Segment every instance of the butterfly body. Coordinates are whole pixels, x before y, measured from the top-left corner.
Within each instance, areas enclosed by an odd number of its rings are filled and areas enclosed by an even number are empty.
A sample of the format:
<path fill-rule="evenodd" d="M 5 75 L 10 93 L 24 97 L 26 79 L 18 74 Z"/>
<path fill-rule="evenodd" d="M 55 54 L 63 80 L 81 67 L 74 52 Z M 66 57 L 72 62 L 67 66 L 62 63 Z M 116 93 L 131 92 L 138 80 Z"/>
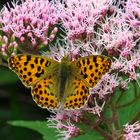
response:
<path fill-rule="evenodd" d="M 59 63 L 59 68 L 58 72 L 59 70 L 58 78 L 57 78 L 59 82 L 58 81 L 59 85 L 58 90 L 59 88 L 58 95 L 58 100 L 59 98 L 60 102 L 64 102 L 62 101 L 64 98 L 64 93 L 67 81 L 68 82 L 70 82 L 70 78 L 72 74 L 72 67 L 68 58 L 63 58 L 61 61 L 61 63 Z"/>
<path fill-rule="evenodd" d="M 111 65 L 111 61 L 108 57 L 100 55 L 93 55 L 81 58 L 78 59 L 74 61 L 70 61 L 68 57 L 66 57 L 62 58 L 61 62 L 58 62 L 54 60 L 47 57 L 38 56 L 32 55 L 28 55 L 24 54 L 26 55 L 20 55 L 12 56 L 9 60 L 9 67 L 15 72 L 16 72 L 26 87 L 31 87 L 32 91 L 32 95 L 34 100 L 40 107 L 50 109 L 56 109 L 60 107 L 60 106 L 68 109 L 75 108 L 80 108 L 84 105 L 87 100 L 89 96 L 89 89 L 90 87 L 94 87 L 105 73 L 110 69 Z"/>

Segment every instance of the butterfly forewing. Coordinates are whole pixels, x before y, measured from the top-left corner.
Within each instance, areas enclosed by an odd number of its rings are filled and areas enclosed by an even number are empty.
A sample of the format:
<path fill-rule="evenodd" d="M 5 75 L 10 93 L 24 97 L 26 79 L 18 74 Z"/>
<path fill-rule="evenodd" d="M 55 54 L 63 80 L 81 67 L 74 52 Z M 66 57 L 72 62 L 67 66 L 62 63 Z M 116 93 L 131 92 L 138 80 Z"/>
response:
<path fill-rule="evenodd" d="M 78 70 L 76 71 L 79 71 L 79 75 L 86 81 L 89 87 L 94 87 L 106 72 L 108 72 L 108 70 L 109 70 L 111 66 L 111 62 L 110 58 L 106 57 L 107 56 L 97 55 L 91 55 L 93 56 L 84 57 L 77 60 L 73 62 L 72 63 L 73 68 Z"/>
<path fill-rule="evenodd" d="M 9 66 L 12 70 L 16 72 L 22 81 L 26 86 L 31 86 L 38 82 L 39 81 L 48 73 L 49 73 L 57 66 L 55 65 L 59 65 L 57 64 L 59 63 L 51 59 L 44 57 L 37 56 L 33 55 L 15 55 L 17 56 L 12 56 L 9 60 Z"/>

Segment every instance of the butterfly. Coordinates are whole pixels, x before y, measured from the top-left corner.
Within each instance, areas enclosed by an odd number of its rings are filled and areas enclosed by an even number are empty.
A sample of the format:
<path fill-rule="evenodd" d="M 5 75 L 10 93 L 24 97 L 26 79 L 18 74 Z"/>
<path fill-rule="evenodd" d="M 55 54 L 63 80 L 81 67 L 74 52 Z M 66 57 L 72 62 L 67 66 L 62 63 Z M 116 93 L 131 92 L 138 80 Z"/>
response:
<path fill-rule="evenodd" d="M 62 107 L 66 109 L 77 109 L 82 108 L 85 103 L 87 100 L 90 94 L 89 92 L 89 88 L 93 88 L 98 82 L 106 72 L 108 72 L 111 66 L 111 60 L 109 57 L 101 55 L 92 55 L 84 57 L 79 58 L 73 61 L 69 61 L 69 57 L 63 57 L 61 61 L 61 62 L 56 61 L 47 57 L 43 56 L 31 55 L 23 54 L 21 55 L 17 55 L 10 57 L 8 62 L 9 64 L 10 69 L 12 69 L 19 77 L 23 83 L 26 87 L 31 87 L 31 92 L 33 99 L 37 104 L 39 106 L 43 108 L 50 109 L 57 109 L 60 107 Z"/>

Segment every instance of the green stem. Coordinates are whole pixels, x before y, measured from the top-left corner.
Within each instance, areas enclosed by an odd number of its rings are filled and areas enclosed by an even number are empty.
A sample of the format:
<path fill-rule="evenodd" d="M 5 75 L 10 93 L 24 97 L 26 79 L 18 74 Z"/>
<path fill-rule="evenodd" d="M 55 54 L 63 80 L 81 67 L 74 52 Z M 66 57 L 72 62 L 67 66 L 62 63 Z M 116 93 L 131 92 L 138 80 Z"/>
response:
<path fill-rule="evenodd" d="M 126 90 L 121 89 L 121 91 L 120 95 L 117 100 L 116 103 L 117 105 L 119 103 L 122 98 L 124 94 L 124 91 Z"/>
<path fill-rule="evenodd" d="M 82 122 L 87 125 L 91 127 L 91 129 L 95 130 L 101 134 L 106 140 L 113 140 L 111 135 L 107 132 L 101 128 L 100 127 L 100 126 L 104 119 L 105 118 L 101 116 L 100 119 L 98 117 L 98 121 L 94 122 L 92 121 L 94 120 L 92 120 L 87 117 L 82 118 Z"/>
<path fill-rule="evenodd" d="M 123 92 L 121 92 L 121 94 L 118 99 L 118 100 L 115 102 L 114 103 L 112 98 L 112 103 L 111 101 L 109 107 L 112 113 L 111 112 L 110 118 L 105 119 L 105 121 L 104 121 L 109 130 L 110 132 L 111 130 L 112 138 L 115 139 L 116 138 L 118 134 L 117 135 L 117 130 L 121 129 L 120 128 L 119 120 L 118 116 L 119 118 L 118 113 L 118 109 L 116 105 L 116 102 L 118 102 L 119 102 L 123 95 Z"/>
<path fill-rule="evenodd" d="M 136 99 L 138 95 L 137 94 L 137 88 L 136 84 L 137 84 L 135 80 L 134 82 L 133 80 L 132 85 L 133 83 L 134 95 Z"/>
<path fill-rule="evenodd" d="M 104 123 L 106 126 L 109 132 L 109 133 L 113 134 L 112 136 L 112 138 L 115 133 L 114 127 L 112 127 L 112 124 L 114 120 L 113 119 L 115 118 L 111 117 L 110 118 L 106 118 L 104 121 Z"/>
<path fill-rule="evenodd" d="M 115 107 L 114 105 L 112 109 L 113 114 L 112 118 L 113 116 L 113 121 L 115 128 L 115 129 L 119 130 L 120 126 L 119 123 L 118 119 L 119 121 L 117 111 L 116 105 Z"/>
<path fill-rule="evenodd" d="M 140 118 L 140 111 L 138 111 L 135 115 L 130 122 L 130 124 L 132 124 L 139 120 Z"/>
<path fill-rule="evenodd" d="M 96 127 L 95 130 L 101 134 L 106 140 L 113 140 L 112 136 L 110 135 L 105 131 L 101 128 L 100 127 Z"/>

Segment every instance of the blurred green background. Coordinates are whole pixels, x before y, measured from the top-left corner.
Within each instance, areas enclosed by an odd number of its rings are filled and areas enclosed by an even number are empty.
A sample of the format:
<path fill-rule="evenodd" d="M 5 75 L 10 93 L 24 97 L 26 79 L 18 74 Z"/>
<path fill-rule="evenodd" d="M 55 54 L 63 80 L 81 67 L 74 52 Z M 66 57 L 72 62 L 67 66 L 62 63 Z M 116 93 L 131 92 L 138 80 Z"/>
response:
<path fill-rule="evenodd" d="M 31 130 L 20 127 L 16 127 L 8 125 L 7 122 L 7 121 L 16 120 L 46 120 L 47 117 L 49 117 L 50 113 L 46 110 L 39 108 L 33 100 L 32 101 L 31 93 L 30 89 L 27 89 L 21 82 L 15 73 L 10 70 L 6 67 L 0 66 L 0 139 L 3 140 L 30 140 L 32 139 L 37 140 L 41 139 L 41 135 Z M 2 8 L 5 3 L 12 1 L 10 0 L 0 0 L 0 9 Z"/>

